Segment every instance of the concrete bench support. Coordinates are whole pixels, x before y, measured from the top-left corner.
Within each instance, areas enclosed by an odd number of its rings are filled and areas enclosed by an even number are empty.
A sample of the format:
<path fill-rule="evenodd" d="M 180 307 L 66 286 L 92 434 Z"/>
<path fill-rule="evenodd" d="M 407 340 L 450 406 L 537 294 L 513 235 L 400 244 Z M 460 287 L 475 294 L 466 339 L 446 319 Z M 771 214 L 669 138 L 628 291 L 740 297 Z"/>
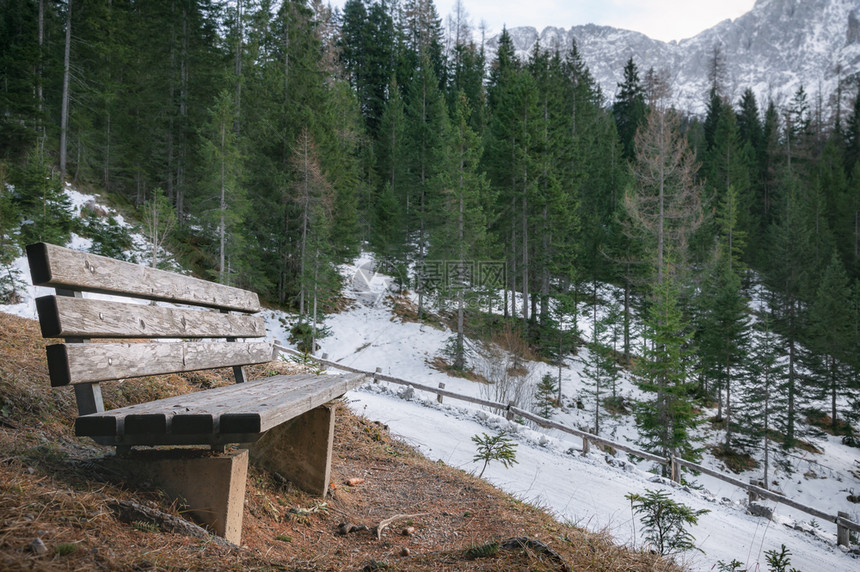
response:
<path fill-rule="evenodd" d="M 148 481 L 165 492 L 167 496 L 184 504 L 184 513 L 216 534 L 237 545 L 241 544 L 241 536 L 249 456 L 247 450 L 241 449 L 218 454 L 198 450 L 176 449 L 168 450 L 132 451 L 128 457 L 114 458 L 114 462 L 120 465 L 124 471 L 138 481 Z"/>
<path fill-rule="evenodd" d="M 284 477 L 306 492 L 324 497 L 327 493 L 330 477 L 335 415 L 333 405 L 326 404 L 318 407 L 269 430 L 257 441 L 250 446 L 250 458 L 252 463 L 270 472 L 277 473 Z"/>

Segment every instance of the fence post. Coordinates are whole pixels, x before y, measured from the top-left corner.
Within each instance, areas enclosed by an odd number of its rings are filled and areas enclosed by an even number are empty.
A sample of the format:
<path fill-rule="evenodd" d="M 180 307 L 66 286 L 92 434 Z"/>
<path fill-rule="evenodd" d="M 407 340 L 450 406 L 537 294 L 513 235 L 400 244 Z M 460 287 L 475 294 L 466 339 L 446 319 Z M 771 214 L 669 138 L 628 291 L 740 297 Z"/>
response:
<path fill-rule="evenodd" d="M 753 504 L 759 498 L 757 494 L 752 490 L 748 490 L 748 503 Z M 750 484 L 754 486 L 758 486 L 763 488 L 763 481 L 758 479 L 750 479 Z"/>
<path fill-rule="evenodd" d="M 505 416 L 508 421 L 512 421 L 514 418 L 514 414 L 511 408 L 515 406 L 515 405 L 514 401 L 509 401 L 508 404 L 506 411 Z"/>
<path fill-rule="evenodd" d="M 374 379 L 374 383 L 378 385 L 379 381 L 377 374 L 383 373 L 381 367 L 376 367 L 375 370 Z"/>
<path fill-rule="evenodd" d="M 580 453 L 584 456 L 587 455 L 590 451 L 590 443 L 588 439 L 584 437 L 582 439 L 582 453 Z"/>
<path fill-rule="evenodd" d="M 849 514 L 846 512 L 840 511 L 838 512 L 837 527 L 837 545 L 846 547 L 846 548 L 850 547 L 850 532 L 848 528 L 842 526 L 840 519 L 849 519 Z"/>
<path fill-rule="evenodd" d="M 443 402 L 443 397 L 441 394 L 437 394 L 437 402 L 440 404 L 444 403 Z M 438 388 L 444 390 L 446 386 L 444 382 L 440 382 L 438 385 Z"/>
<path fill-rule="evenodd" d="M 681 470 L 680 464 L 677 463 L 674 455 L 670 456 L 671 477 L 672 481 L 676 483 L 681 483 Z"/>

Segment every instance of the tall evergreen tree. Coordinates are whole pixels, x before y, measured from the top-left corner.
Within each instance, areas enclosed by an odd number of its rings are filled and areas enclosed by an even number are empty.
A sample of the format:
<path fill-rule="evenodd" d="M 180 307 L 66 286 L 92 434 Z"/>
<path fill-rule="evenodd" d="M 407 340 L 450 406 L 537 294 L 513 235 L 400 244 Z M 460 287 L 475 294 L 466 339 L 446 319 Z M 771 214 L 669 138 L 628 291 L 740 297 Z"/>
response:
<path fill-rule="evenodd" d="M 634 139 L 638 128 L 646 121 L 647 109 L 643 90 L 638 73 L 638 68 L 631 56 L 624 68 L 624 80 L 618 84 L 618 92 L 612 108 L 619 136 L 622 143 L 623 156 L 632 160 L 635 152 Z"/>
<path fill-rule="evenodd" d="M 717 421 L 724 421 L 726 430 L 724 449 L 731 450 L 733 433 L 738 422 L 733 415 L 733 389 L 737 389 L 736 379 L 739 375 L 748 350 L 748 319 L 746 314 L 747 302 L 741 291 L 740 280 L 732 267 L 732 255 L 724 243 L 719 247 L 702 289 L 699 321 L 697 329 L 697 347 L 700 358 L 701 375 L 715 390 L 718 406 Z"/>
<path fill-rule="evenodd" d="M 465 315 L 468 295 L 477 285 L 475 273 L 477 263 L 488 250 L 487 246 L 485 205 L 490 205 L 492 200 L 487 182 L 478 167 L 481 151 L 479 136 L 470 128 L 470 111 L 465 94 L 461 92 L 455 107 L 447 138 L 444 168 L 440 171 L 438 185 L 442 195 L 440 212 L 442 221 L 431 235 L 431 248 L 432 258 L 447 261 L 447 293 L 455 298 L 457 320 L 453 367 L 459 370 L 465 369 Z"/>
<path fill-rule="evenodd" d="M 850 282 L 838 255 L 834 252 L 819 284 L 815 298 L 809 310 L 809 337 L 811 346 L 816 350 L 818 365 L 816 375 L 819 379 L 816 385 L 823 394 L 829 393 L 831 426 L 835 433 L 838 427 L 839 419 L 837 407 L 838 397 L 850 397 L 848 390 L 850 383 L 847 366 L 851 351 L 851 313 L 845 310 L 850 307 Z"/>
<path fill-rule="evenodd" d="M 641 443 L 646 449 L 664 457 L 677 456 L 690 460 L 698 459 L 699 453 L 692 430 L 696 425 L 696 415 L 691 396 L 693 389 L 689 368 L 689 334 L 678 303 L 679 292 L 671 271 L 667 269 L 663 272 L 665 279 L 654 286 L 651 306 L 646 320 L 644 336 L 646 341 L 642 357 L 634 371 L 640 386 L 650 396 L 637 405 L 636 416 L 640 429 Z"/>
<path fill-rule="evenodd" d="M 422 54 L 420 67 L 416 71 L 408 90 L 409 104 L 406 109 L 407 123 L 406 137 L 408 173 L 405 190 L 407 194 L 406 213 L 411 228 L 416 230 L 415 241 L 417 245 L 416 273 L 419 315 L 423 316 L 427 282 L 427 269 L 425 265 L 430 227 L 434 221 L 433 214 L 438 205 L 438 196 L 433 187 L 441 168 L 444 149 L 444 135 L 447 129 L 447 114 L 444 99 L 439 87 L 432 63 L 428 54 Z"/>
<path fill-rule="evenodd" d="M 800 344 L 800 337 L 803 331 L 803 321 L 804 297 L 810 285 L 809 269 L 811 233 L 802 209 L 801 193 L 795 176 L 787 174 L 784 181 L 779 220 L 770 228 L 770 257 L 773 262 L 766 275 L 766 281 L 774 296 L 773 308 L 775 316 L 774 325 L 784 337 L 785 351 L 788 359 L 786 377 L 780 389 L 786 395 L 785 447 L 792 447 L 795 443 L 799 413 L 799 403 L 802 396 L 801 367 L 805 352 Z"/>

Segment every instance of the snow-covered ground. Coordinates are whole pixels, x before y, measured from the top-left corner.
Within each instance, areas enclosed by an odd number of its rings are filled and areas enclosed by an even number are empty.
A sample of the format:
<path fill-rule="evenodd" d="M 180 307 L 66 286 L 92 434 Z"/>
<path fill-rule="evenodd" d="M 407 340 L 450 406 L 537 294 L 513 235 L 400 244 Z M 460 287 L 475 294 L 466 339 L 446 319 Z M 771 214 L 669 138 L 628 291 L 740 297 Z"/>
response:
<path fill-rule="evenodd" d="M 655 475 L 651 463 L 632 464 L 624 455 L 609 456 L 593 447 L 590 455 L 580 455 L 581 440 L 557 431 L 540 430 L 510 422 L 492 412 L 447 398 L 441 406 L 432 394 L 405 391 L 405 387 L 386 383 L 368 384 L 346 395 L 353 411 L 389 425 L 392 432 L 418 448 L 426 456 L 469 471 L 478 471 L 472 435 L 506 429 L 512 432 L 517 443 L 517 464 L 508 469 L 491 464 L 484 475 L 488 481 L 524 500 L 545 507 L 560 519 L 594 530 L 607 530 L 619 543 L 640 547 L 642 540 L 641 524 L 633 516 L 625 494 L 654 489 L 668 490 L 675 500 L 696 509 L 709 510 L 691 530 L 702 552 L 690 552 L 679 557 L 691 570 L 715 570 L 717 561 L 739 560 L 750 570 L 767 570 L 764 553 L 785 544 L 792 552 L 792 567 L 807 572 L 860 570 L 860 559 L 835 546 L 835 525 L 823 523 L 791 508 L 758 501 L 774 510 L 773 522 L 746 514 L 746 492 L 711 477 L 684 475 L 694 486 L 682 488 Z M 322 349 L 331 361 L 370 371 L 380 367 L 383 373 L 434 387 L 443 381 L 447 390 L 493 400 L 487 385 L 444 374 L 430 366 L 452 334 L 450 330 L 402 320 L 392 311 L 390 278 L 375 272 L 372 257 L 365 255 L 342 269 L 347 279 L 346 296 L 355 300 L 348 310 L 325 319 L 331 335 L 321 340 Z M 789 457 L 792 471 L 779 470 L 772 478 L 785 496 L 831 514 L 846 510 L 854 521 L 860 520 L 860 508 L 846 500 L 847 495 L 860 490 L 858 450 L 843 446 L 837 438 L 823 436 L 815 441 L 824 454 Z M 570 359 L 563 370 L 564 407 L 552 419 L 583 430 L 591 424 L 588 399 L 583 390 L 581 360 Z M 603 419 L 600 435 L 634 445 L 638 431 L 630 415 Z M 286 336 L 294 318 L 277 311 L 265 310 L 269 337 L 287 346 Z M 35 319 L 34 297 L 48 292 L 28 285 L 19 304 L 0 307 L 4 311 Z M 532 384 L 544 374 L 557 372 L 549 363 L 530 363 Z M 640 391 L 625 377 L 619 385 L 619 395 L 635 399 Z M 25 259 L 15 261 L 23 279 L 30 282 Z M 706 454 L 703 464 L 723 471 L 722 463 Z M 92 199 L 78 193 L 73 199 L 78 206 Z M 479 345 L 471 343 L 474 361 L 480 362 Z M 71 246 L 84 249 L 89 245 L 76 238 Z M 719 440 L 719 433 L 702 434 L 712 442 Z M 757 473 L 746 473 L 738 479 L 760 478 Z M 588 319 L 579 325 L 588 338 Z M 577 409 L 576 400 L 584 401 L 587 410 Z"/>

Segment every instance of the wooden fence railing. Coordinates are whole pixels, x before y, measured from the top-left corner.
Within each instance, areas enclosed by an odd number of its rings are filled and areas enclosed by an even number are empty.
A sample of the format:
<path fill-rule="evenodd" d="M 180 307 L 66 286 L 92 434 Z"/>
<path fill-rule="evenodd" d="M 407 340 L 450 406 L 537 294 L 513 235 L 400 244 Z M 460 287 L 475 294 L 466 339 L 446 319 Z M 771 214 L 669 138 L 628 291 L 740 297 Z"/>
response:
<path fill-rule="evenodd" d="M 440 404 L 444 396 L 501 411 L 509 420 L 517 416 L 533 422 L 541 427 L 558 430 L 581 438 L 583 443 L 582 448 L 583 453 L 588 453 L 591 443 L 625 452 L 633 456 L 671 467 L 672 480 L 680 483 L 680 468 L 685 468 L 705 474 L 745 490 L 750 494 L 750 499 L 757 497 L 765 498 L 788 506 L 823 520 L 837 525 L 837 544 L 849 547 L 849 531 L 860 533 L 860 524 L 850 521 L 848 513 L 840 511 L 836 516 L 802 504 L 782 495 L 753 484 L 744 482 L 727 474 L 675 457 L 666 458 L 622 444 L 549 420 L 517 407 L 512 403 L 506 404 L 463 395 L 444 389 L 444 383 L 440 383 L 437 388 L 382 374 L 379 367 L 373 372 L 357 369 L 328 360 L 325 353 L 322 358 L 305 355 L 298 351 L 275 344 L 275 349 L 283 353 L 301 357 L 307 357 L 322 365 L 354 373 L 362 373 L 373 377 L 375 382 L 384 381 L 436 394 Z"/>

